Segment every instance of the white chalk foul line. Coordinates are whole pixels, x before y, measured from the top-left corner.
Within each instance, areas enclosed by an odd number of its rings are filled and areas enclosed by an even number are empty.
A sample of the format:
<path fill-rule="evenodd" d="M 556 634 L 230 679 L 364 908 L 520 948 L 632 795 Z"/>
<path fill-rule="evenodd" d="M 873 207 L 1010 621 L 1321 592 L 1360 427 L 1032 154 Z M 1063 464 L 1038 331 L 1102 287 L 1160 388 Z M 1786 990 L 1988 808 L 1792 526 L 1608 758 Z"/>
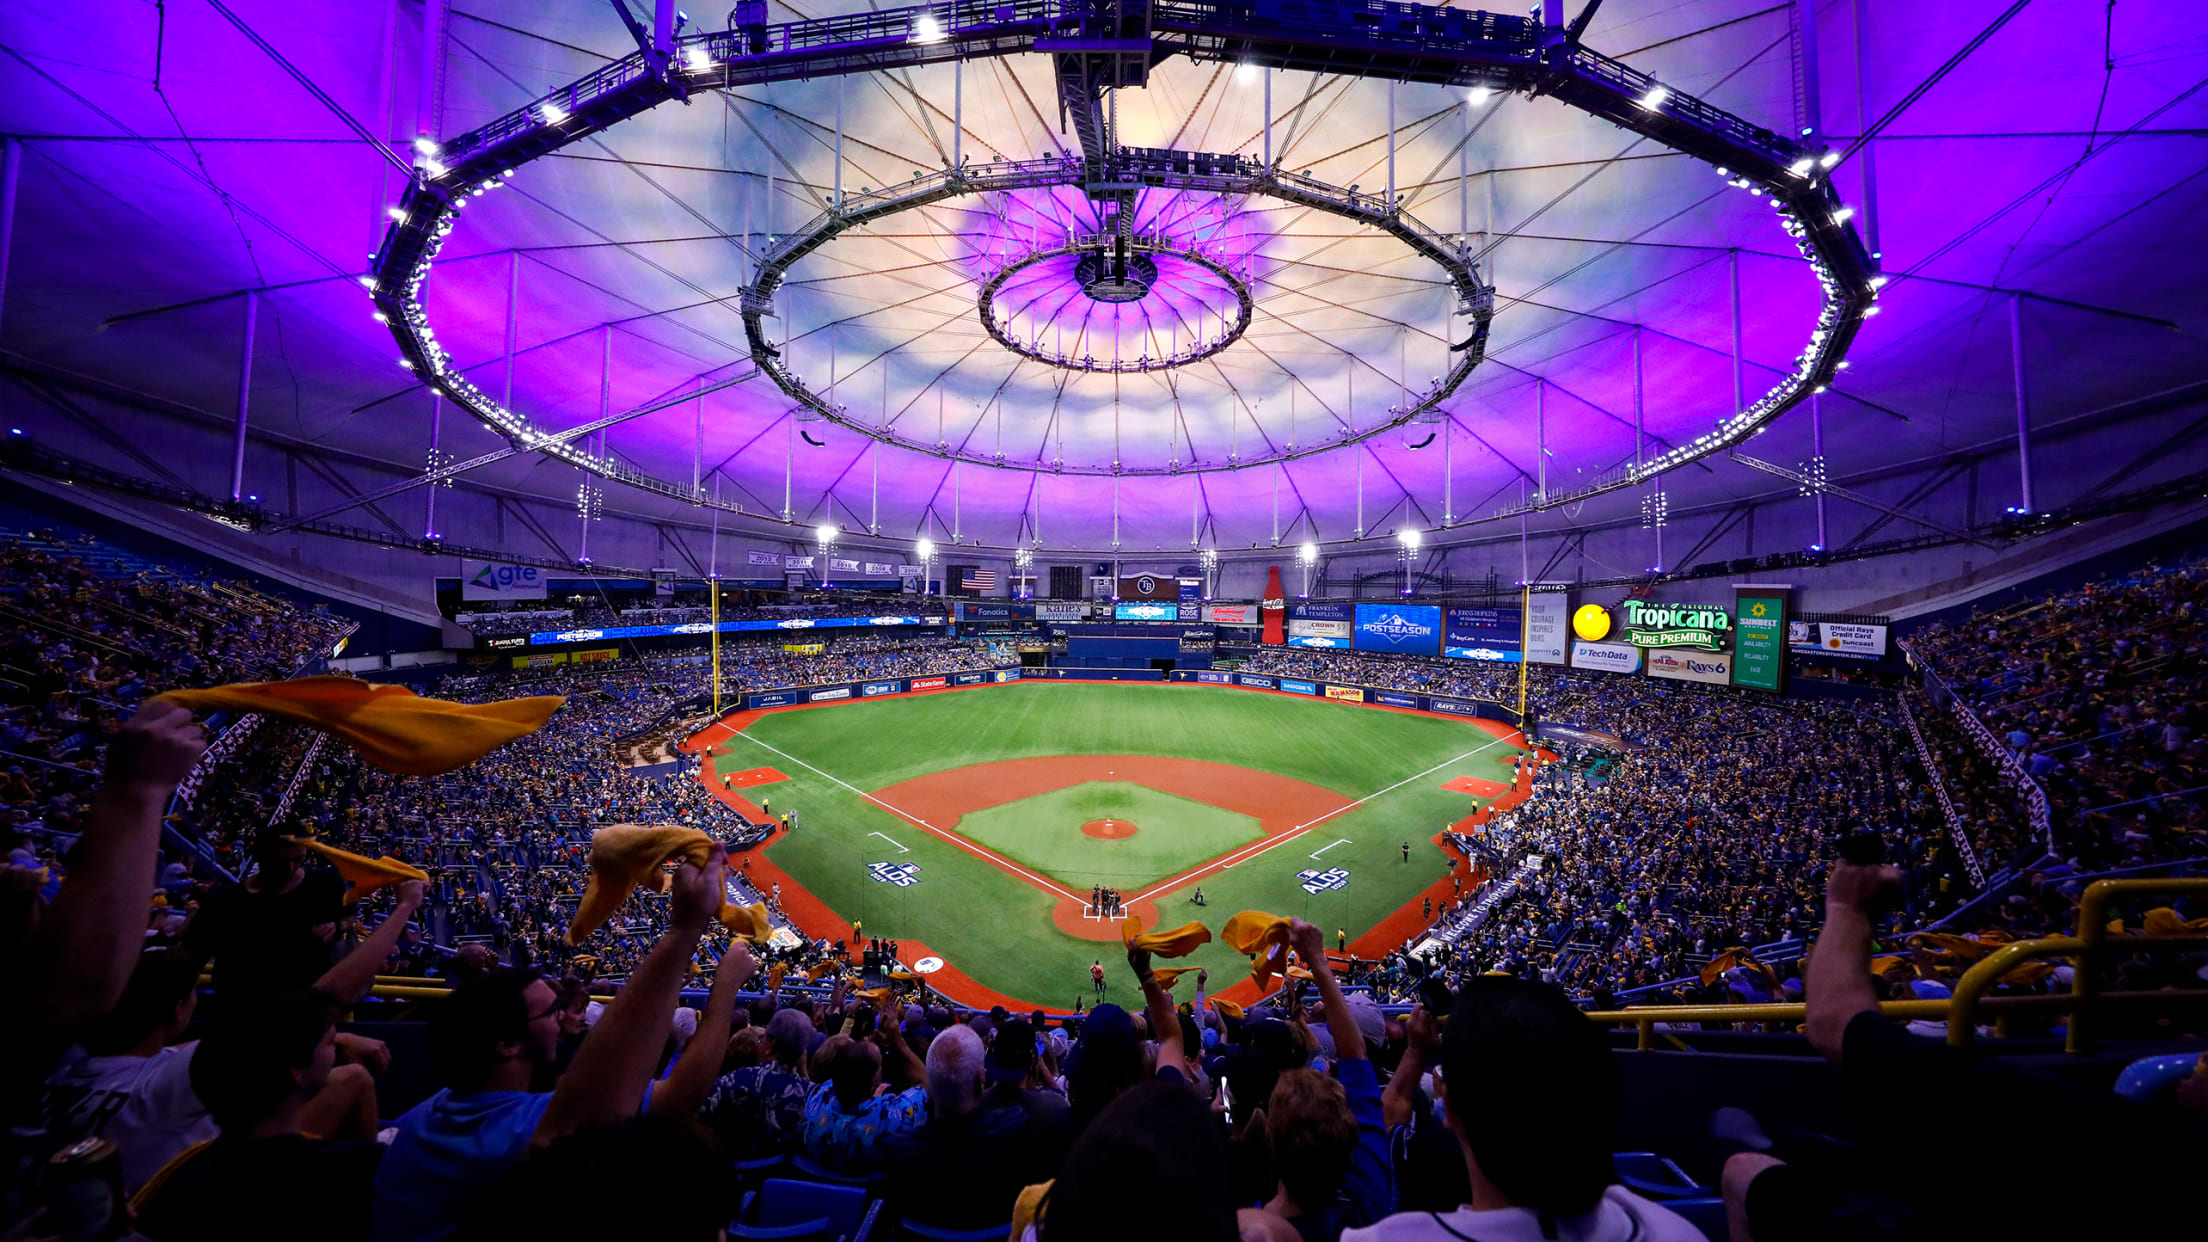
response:
<path fill-rule="evenodd" d="M 871 832 L 867 835 L 878 837 L 884 840 L 904 853 L 910 853 L 909 849 L 890 837 L 883 833 L 877 832 Z"/>
<path fill-rule="evenodd" d="M 1061 896 L 1078 901 L 1079 897 L 1044 878 L 955 834 L 945 831 L 866 792 L 837 777 L 743 731 L 733 735 L 743 738 L 848 790 L 900 818 L 917 825 L 974 854 L 1028 879 Z"/>
<path fill-rule="evenodd" d="M 1347 843 L 1353 843 L 1351 839 L 1339 838 L 1308 855 L 1311 859 L 1316 860 L 1325 852 L 1340 844 Z"/>
<path fill-rule="evenodd" d="M 1496 738 L 1487 744 L 1466 752 L 1342 806 L 1297 827 L 1291 832 L 1254 844 L 1198 870 L 1175 877 L 1139 895 L 1131 900 L 1141 900 L 1219 869 L 1225 869 L 1253 859 L 1272 849 L 1299 838 L 1312 828 L 1369 801 L 1509 740 L 1508 736 Z"/>

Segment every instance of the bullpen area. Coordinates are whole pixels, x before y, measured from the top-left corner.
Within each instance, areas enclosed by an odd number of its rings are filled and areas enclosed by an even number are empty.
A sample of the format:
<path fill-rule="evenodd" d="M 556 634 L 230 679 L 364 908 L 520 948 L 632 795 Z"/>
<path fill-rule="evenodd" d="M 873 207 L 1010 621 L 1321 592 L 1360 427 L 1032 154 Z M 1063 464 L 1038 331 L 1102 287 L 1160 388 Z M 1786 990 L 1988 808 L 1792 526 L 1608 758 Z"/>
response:
<path fill-rule="evenodd" d="M 1087 969 L 1094 959 L 1121 957 L 1119 921 L 1095 904 L 1099 887 L 1115 890 L 1125 913 L 1149 928 L 1199 920 L 1214 930 L 1242 908 L 1297 915 L 1348 937 L 1350 953 L 1371 959 L 1394 949 L 1458 892 L 1471 893 L 1480 877 L 1441 837 L 1511 788 L 1520 737 L 1504 724 L 1209 685 L 1025 682 L 733 714 L 689 741 L 706 756 L 699 779 L 747 815 L 797 813 L 797 826 L 734 858 L 763 890 L 780 882 L 783 907 L 809 936 L 894 938 L 907 965 L 940 957 L 928 983 L 960 1003 L 1060 1010 L 1096 1000 Z M 1257 998 L 1243 958 L 1215 941 L 1182 963 L 1210 969 L 1213 991 L 1244 1002 Z M 1115 969 L 1106 999 L 1138 1002 Z"/>

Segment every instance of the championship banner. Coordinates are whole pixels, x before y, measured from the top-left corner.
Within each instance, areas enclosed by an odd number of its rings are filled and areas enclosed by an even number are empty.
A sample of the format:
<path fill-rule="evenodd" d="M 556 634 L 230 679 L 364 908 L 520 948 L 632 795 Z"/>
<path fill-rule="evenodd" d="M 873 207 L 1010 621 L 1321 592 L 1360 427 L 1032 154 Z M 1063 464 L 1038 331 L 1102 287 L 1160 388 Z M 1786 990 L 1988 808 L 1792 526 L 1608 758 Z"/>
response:
<path fill-rule="evenodd" d="M 1705 684 L 1728 685 L 1732 679 L 1733 654 L 1729 652 L 1708 653 L 1691 650 L 1657 648 L 1648 650 L 1646 655 L 1648 675 L 1652 677 L 1700 682 Z"/>
<path fill-rule="evenodd" d="M 1327 685 L 1324 689 L 1325 698 L 1343 701 L 1361 703 L 1365 701 L 1365 693 L 1362 688 L 1345 686 Z"/>
<path fill-rule="evenodd" d="M 462 601 L 536 599 L 546 599 L 547 574 L 539 567 L 504 564 L 463 559 L 461 563 Z"/>
<path fill-rule="evenodd" d="M 1887 654 L 1888 626 L 1871 624 L 1789 621 L 1788 626 L 1788 645 L 1794 652 L 1868 660 L 1880 660 Z"/>
<path fill-rule="evenodd" d="M 782 554 L 770 551 L 751 550 L 747 552 L 747 565 L 757 567 L 773 567 L 779 569 L 782 564 Z"/>
<path fill-rule="evenodd" d="M 1563 593 L 1536 593 L 1531 596 L 1526 613 L 1526 632 L 1523 656 L 1526 662 L 1559 665 L 1565 664 L 1570 597 Z"/>
<path fill-rule="evenodd" d="M 813 569 L 816 557 L 810 555 L 784 555 L 782 559 L 782 566 L 785 572 L 796 571 L 808 571 Z"/>
<path fill-rule="evenodd" d="M 1355 646 L 1356 650 L 1431 656 L 1439 654 L 1442 623 L 1440 607 L 1357 604 L 1355 608 Z"/>
<path fill-rule="evenodd" d="M 1520 608 L 1450 608 L 1445 611 L 1445 631 L 1442 654 L 1446 657 L 1491 662 L 1521 662 L 1523 653 L 1523 614 Z"/>
<path fill-rule="evenodd" d="M 1787 621 L 1791 606 L 1791 586 L 1784 585 L 1735 584 L 1735 629 L 1733 685 L 1781 693 L 1785 689 L 1788 628 Z"/>
<path fill-rule="evenodd" d="M 863 568 L 863 573 L 869 578 L 884 579 L 896 576 L 894 564 L 866 562 Z"/>
<path fill-rule="evenodd" d="M 832 572 L 856 574 L 861 572 L 861 562 L 855 559 L 829 558 L 829 568 Z"/>
<path fill-rule="evenodd" d="M 1266 587 L 1259 606 L 1262 618 L 1261 644 L 1280 645 L 1283 641 L 1283 624 L 1285 617 L 1285 597 L 1278 566 L 1270 566 L 1268 570 Z"/>
<path fill-rule="evenodd" d="M 1259 609 L 1257 605 L 1251 604 L 1219 605 L 1215 604 L 1204 607 L 1202 620 L 1208 623 L 1228 625 L 1255 626 L 1260 624 Z"/>
<path fill-rule="evenodd" d="M 1140 574 L 1119 579 L 1116 599 L 1123 601 L 1152 601 L 1178 604 L 1181 594 L 1180 583 L 1174 577 L 1151 574 Z"/>

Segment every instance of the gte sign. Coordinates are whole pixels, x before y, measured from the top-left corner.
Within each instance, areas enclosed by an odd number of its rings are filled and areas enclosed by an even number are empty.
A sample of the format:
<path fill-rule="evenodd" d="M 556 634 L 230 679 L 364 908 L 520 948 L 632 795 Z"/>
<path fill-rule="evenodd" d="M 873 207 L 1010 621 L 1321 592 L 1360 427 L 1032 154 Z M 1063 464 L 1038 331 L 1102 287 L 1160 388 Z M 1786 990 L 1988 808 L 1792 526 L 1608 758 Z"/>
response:
<path fill-rule="evenodd" d="M 1723 607 L 1647 602 L 1628 598 L 1623 605 L 1625 613 L 1624 636 L 1631 645 L 1645 649 L 1666 648 L 1684 648 L 1715 652 L 1724 650 L 1727 638 L 1733 628 L 1731 617 Z"/>

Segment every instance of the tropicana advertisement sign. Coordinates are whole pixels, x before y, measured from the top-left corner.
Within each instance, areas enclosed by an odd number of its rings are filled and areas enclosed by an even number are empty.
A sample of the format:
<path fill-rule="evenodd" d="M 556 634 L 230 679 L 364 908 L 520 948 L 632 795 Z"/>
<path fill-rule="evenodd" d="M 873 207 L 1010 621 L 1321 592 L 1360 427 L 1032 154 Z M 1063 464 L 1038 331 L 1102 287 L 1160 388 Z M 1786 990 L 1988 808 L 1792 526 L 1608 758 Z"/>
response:
<path fill-rule="evenodd" d="M 1645 649 L 1668 648 L 1686 648 L 1712 652 L 1724 650 L 1733 627 L 1730 615 L 1722 606 L 1652 603 L 1628 598 L 1624 603 L 1625 618 L 1623 633 L 1629 644 Z"/>

